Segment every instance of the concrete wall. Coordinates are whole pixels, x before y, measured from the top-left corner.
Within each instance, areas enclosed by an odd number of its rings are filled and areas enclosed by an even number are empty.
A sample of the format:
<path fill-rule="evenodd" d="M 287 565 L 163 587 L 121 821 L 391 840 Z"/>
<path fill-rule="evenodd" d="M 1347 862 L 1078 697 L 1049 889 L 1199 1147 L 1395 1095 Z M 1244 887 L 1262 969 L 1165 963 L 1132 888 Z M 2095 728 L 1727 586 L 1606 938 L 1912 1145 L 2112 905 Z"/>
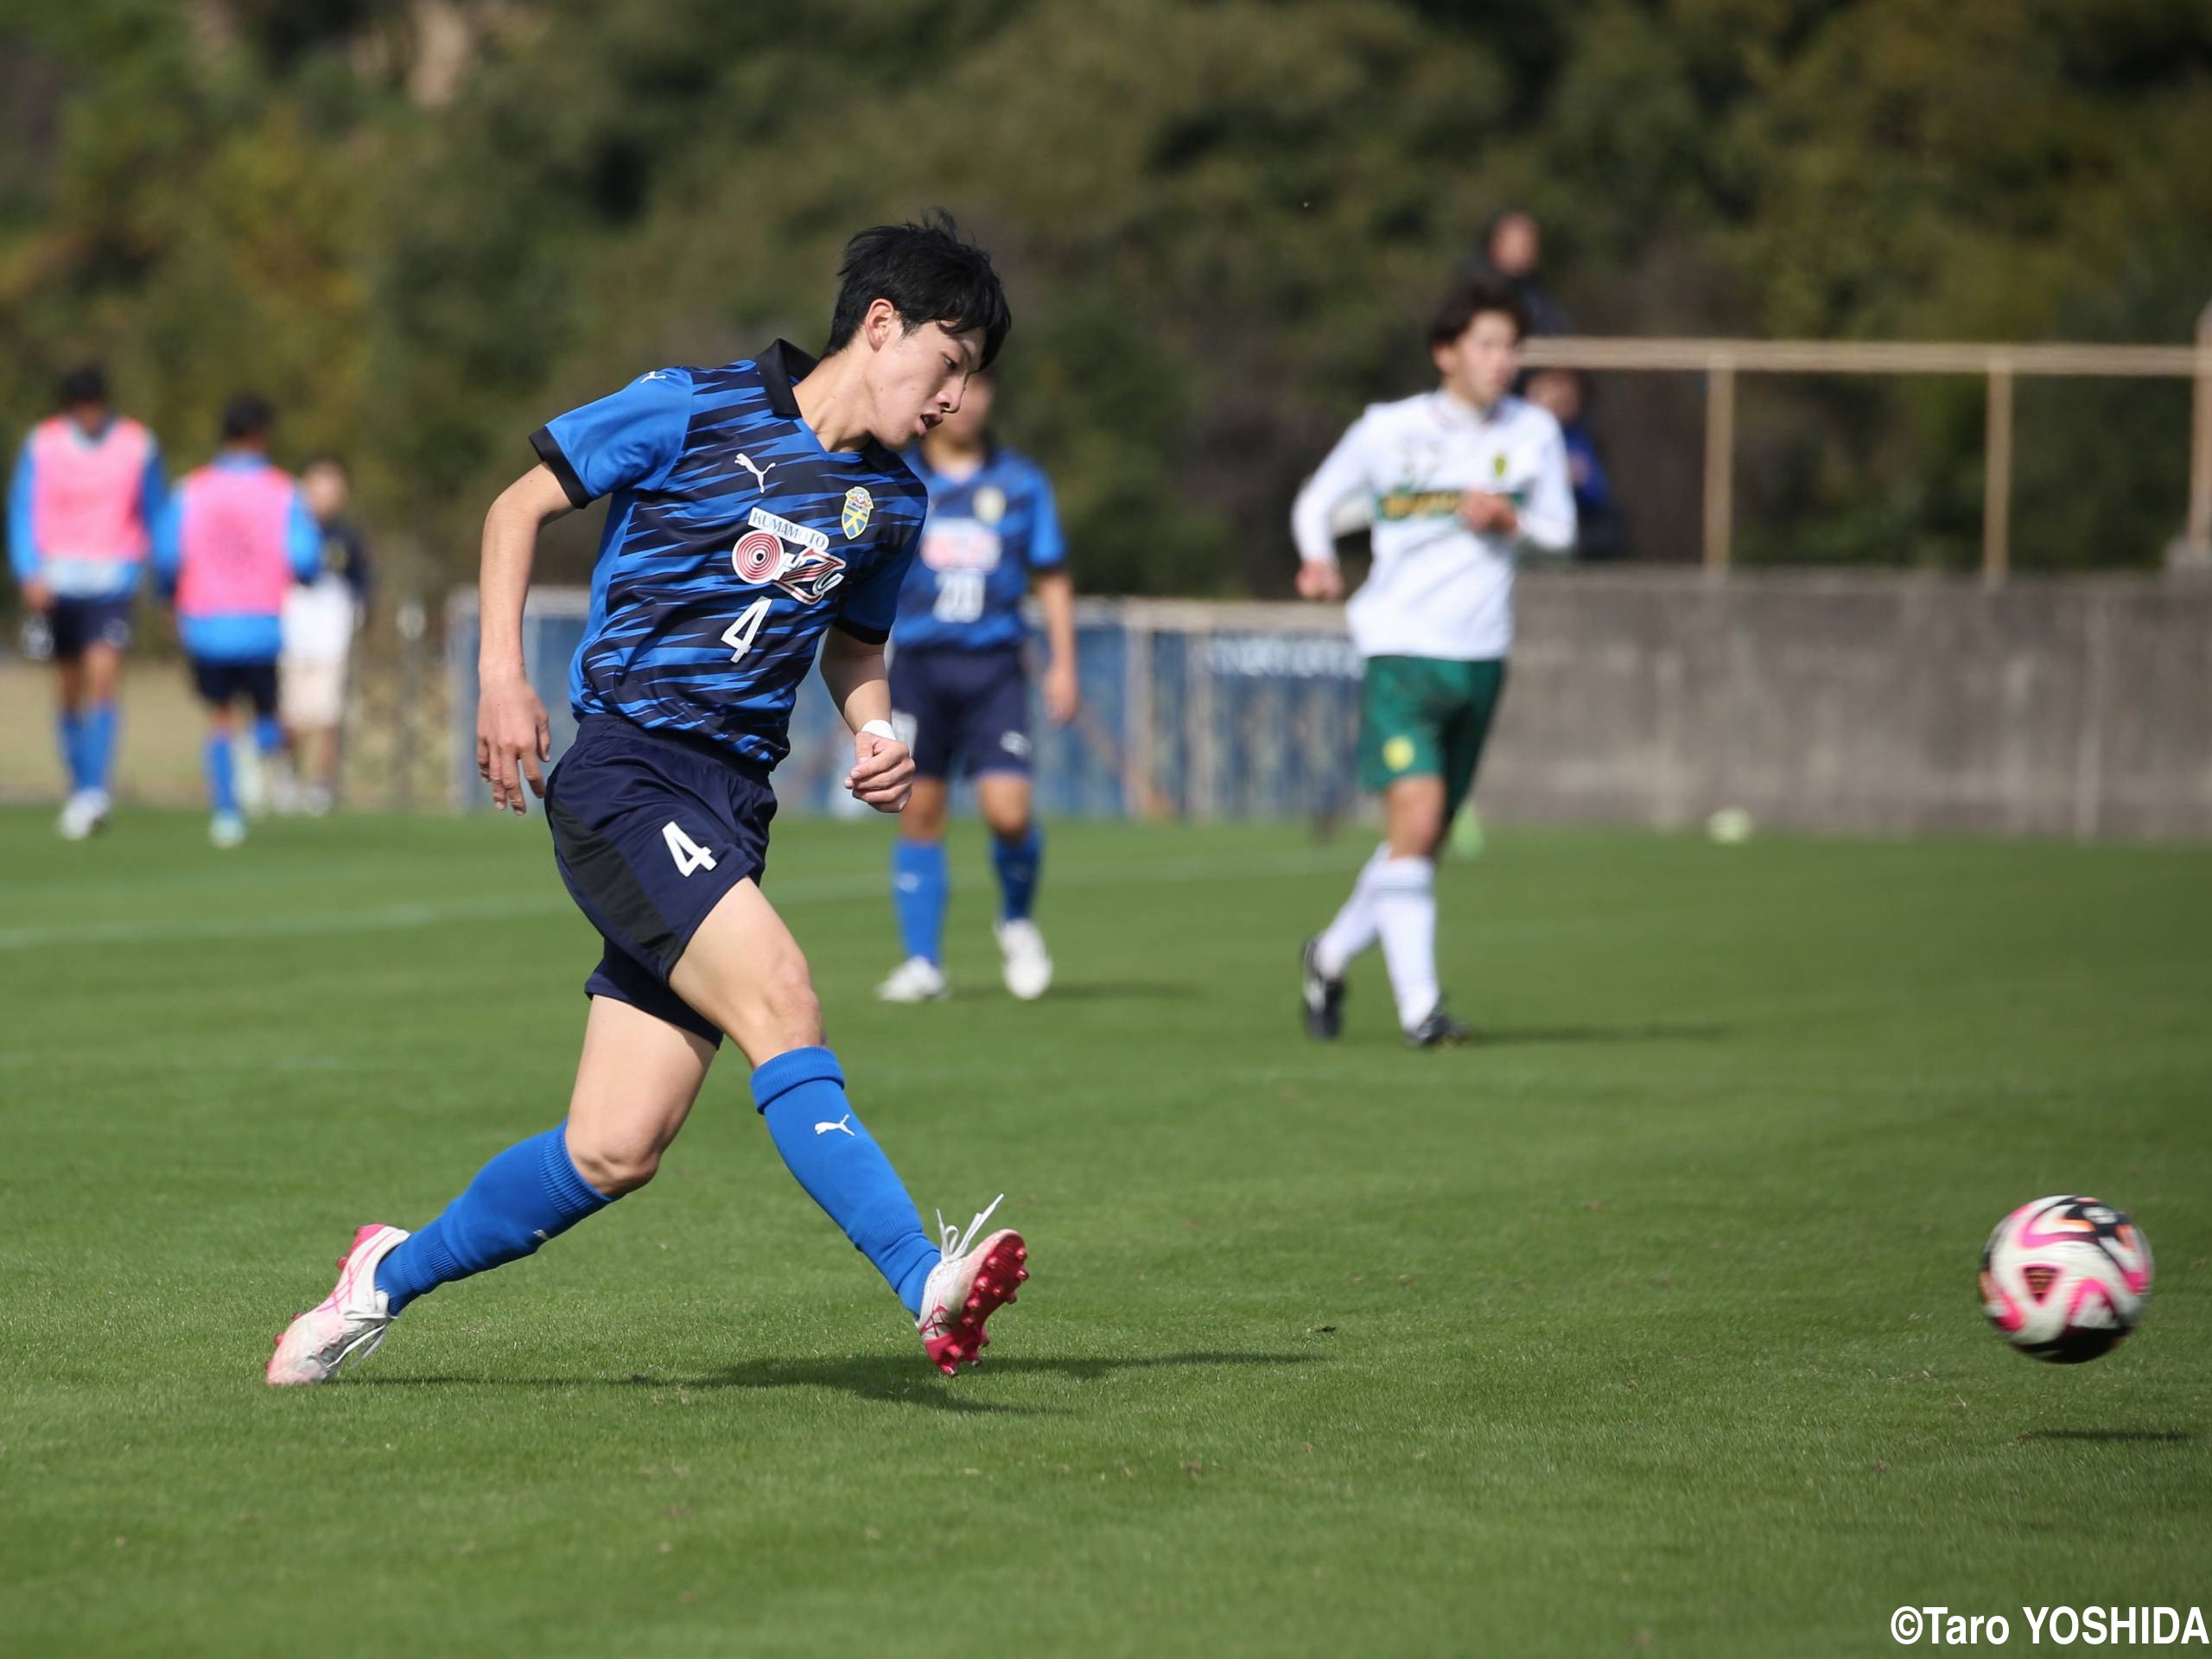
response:
<path fill-rule="evenodd" d="M 1742 807 L 1764 823 L 1847 830 L 2212 838 L 2212 582 L 2150 578 L 2019 579 L 1993 591 L 1974 580 L 1878 573 L 1739 573 L 1719 582 L 1688 569 L 1583 570 L 1529 574 L 1522 581 L 1513 677 L 1478 793 L 1485 813 L 1524 819 L 1688 825 L 1724 807 Z"/>

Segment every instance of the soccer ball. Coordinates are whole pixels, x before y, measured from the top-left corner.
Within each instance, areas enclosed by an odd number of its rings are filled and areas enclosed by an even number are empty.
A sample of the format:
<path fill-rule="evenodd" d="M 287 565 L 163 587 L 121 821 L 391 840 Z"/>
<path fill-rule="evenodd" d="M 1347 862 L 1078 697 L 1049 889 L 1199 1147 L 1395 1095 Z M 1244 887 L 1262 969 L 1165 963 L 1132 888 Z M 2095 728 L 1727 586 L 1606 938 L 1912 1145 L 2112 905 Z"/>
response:
<path fill-rule="evenodd" d="M 2128 1215 L 2089 1197 L 2060 1195 L 2041 1198 L 2014 1210 L 1994 1230 L 1982 1252 L 1980 1283 L 1985 1314 L 2007 1340 L 2024 1353 L 2055 1363 L 2076 1363 L 2098 1357 L 2117 1345 L 2135 1326 L 2151 1289 L 2153 1263 L 2147 1240 Z"/>

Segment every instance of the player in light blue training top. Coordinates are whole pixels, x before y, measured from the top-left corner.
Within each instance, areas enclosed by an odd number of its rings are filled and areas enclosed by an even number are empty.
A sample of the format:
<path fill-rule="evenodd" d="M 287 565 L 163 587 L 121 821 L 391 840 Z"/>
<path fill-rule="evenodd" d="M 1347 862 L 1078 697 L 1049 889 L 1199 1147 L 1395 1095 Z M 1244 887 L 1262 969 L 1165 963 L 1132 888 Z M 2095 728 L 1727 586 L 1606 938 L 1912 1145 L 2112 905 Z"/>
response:
<path fill-rule="evenodd" d="M 531 439 L 540 464 L 507 489 L 486 516 L 482 562 L 479 762 L 498 805 L 524 810 L 524 781 L 544 798 L 560 874 L 604 940 L 567 1121 L 494 1157 L 439 1217 L 414 1235 L 373 1224 L 359 1230 L 331 1294 L 284 1332 L 266 1373 L 271 1384 L 319 1383 L 375 1348 L 404 1307 L 437 1287 L 516 1259 L 649 1180 L 687 1116 L 725 1033 L 751 1060 L 753 1097 L 786 1166 L 905 1302 L 932 1361 L 950 1375 L 980 1356 L 986 1321 L 1027 1277 L 1025 1242 L 1009 1229 L 976 1241 L 993 1208 L 932 1241 L 887 1159 L 855 1115 L 837 1058 L 828 1049 L 805 957 L 760 887 L 775 804 L 768 773 L 785 753 L 792 701 L 814 663 L 855 737 L 848 785 L 861 802 L 893 814 L 907 801 L 913 762 L 892 728 L 883 649 L 924 520 L 925 493 L 895 452 L 958 410 L 970 378 L 996 355 L 1010 318 L 989 258 L 944 219 L 865 230 L 849 245 L 826 353 L 818 360 L 779 340 L 755 358 L 717 368 L 664 369 L 550 423 Z M 603 496 L 608 499 L 588 629 L 570 675 L 578 736 L 546 782 L 547 716 L 524 675 L 519 629 L 538 527 Z"/>
<path fill-rule="evenodd" d="M 995 927 L 1007 989 L 1027 1001 L 1048 988 L 1053 967 L 1031 912 L 1041 870 L 1043 838 L 1032 814 L 1029 697 L 1022 602 L 1033 586 L 1044 614 L 1050 654 L 1042 683 L 1047 717 L 1065 725 L 1077 707 L 1072 591 L 1052 486 L 1035 462 L 993 442 L 988 424 L 993 395 L 988 378 L 977 378 L 960 410 L 927 435 L 912 457 L 931 495 L 928 529 L 900 595 L 890 671 L 894 724 L 913 750 L 918 776 L 893 857 L 893 901 L 906 957 L 877 990 L 880 999 L 912 1003 L 945 995 L 942 941 L 950 883 L 944 841 L 950 778 L 959 761 L 975 780 L 977 804 L 991 833 L 1001 900 Z"/>

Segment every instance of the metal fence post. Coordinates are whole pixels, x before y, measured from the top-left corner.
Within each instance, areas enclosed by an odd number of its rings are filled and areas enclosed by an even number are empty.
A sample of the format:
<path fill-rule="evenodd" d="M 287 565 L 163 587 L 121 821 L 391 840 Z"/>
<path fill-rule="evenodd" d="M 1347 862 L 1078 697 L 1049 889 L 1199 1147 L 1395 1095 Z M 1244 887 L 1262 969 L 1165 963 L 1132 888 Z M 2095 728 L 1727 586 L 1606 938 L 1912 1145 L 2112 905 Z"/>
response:
<path fill-rule="evenodd" d="M 423 717 L 428 684 L 426 656 L 427 613 L 422 600 L 410 594 L 396 607 L 395 624 L 399 640 L 398 669 L 398 708 L 396 714 L 397 732 L 390 803 L 394 810 L 410 810 L 416 805 L 415 774 L 419 755 L 419 723 Z"/>

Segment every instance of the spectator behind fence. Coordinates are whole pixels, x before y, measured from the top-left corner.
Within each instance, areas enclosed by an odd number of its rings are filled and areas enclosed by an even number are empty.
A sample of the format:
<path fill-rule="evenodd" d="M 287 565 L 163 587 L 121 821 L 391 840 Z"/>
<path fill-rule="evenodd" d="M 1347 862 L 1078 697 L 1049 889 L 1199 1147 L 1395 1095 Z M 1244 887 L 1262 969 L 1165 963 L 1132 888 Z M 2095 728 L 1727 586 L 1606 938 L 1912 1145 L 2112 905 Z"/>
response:
<path fill-rule="evenodd" d="M 1618 558 L 1626 551 L 1607 474 L 1583 417 L 1587 394 L 1586 381 L 1577 370 L 1548 367 L 1529 376 L 1524 393 L 1529 401 L 1548 410 L 1559 423 L 1565 442 L 1570 480 L 1576 505 L 1578 530 L 1573 556 L 1586 560 Z"/>
<path fill-rule="evenodd" d="M 1538 277 L 1542 248 L 1541 227 L 1533 215 L 1522 208 L 1508 208 L 1493 219 L 1485 233 L 1483 248 L 1468 275 L 1486 275 L 1506 285 L 1518 300 L 1528 323 L 1526 336 L 1562 335 L 1573 332 L 1567 315 L 1541 286 Z"/>
<path fill-rule="evenodd" d="M 298 810 L 317 817 L 328 810 L 335 797 L 351 645 L 365 613 L 369 582 L 368 554 L 359 530 L 345 514 L 350 491 L 348 474 L 340 461 L 326 456 L 309 462 L 301 475 L 302 495 L 319 529 L 321 569 L 312 580 L 290 589 L 283 604 L 279 708 L 293 774 L 278 785 L 276 803 L 280 810 Z"/>

